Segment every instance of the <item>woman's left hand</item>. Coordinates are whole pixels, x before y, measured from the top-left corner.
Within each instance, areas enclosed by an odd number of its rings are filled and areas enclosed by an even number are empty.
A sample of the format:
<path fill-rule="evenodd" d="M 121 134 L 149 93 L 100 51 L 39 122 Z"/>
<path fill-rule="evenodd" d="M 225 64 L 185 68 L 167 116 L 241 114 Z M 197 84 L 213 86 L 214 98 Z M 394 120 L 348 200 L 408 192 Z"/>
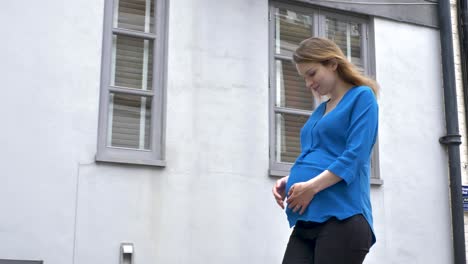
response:
<path fill-rule="evenodd" d="M 316 194 L 310 184 L 310 182 L 301 182 L 295 184 L 291 186 L 288 193 L 288 197 L 286 201 L 288 205 L 288 207 L 292 209 L 295 213 L 300 210 L 299 214 L 302 215 L 315 195 Z"/>

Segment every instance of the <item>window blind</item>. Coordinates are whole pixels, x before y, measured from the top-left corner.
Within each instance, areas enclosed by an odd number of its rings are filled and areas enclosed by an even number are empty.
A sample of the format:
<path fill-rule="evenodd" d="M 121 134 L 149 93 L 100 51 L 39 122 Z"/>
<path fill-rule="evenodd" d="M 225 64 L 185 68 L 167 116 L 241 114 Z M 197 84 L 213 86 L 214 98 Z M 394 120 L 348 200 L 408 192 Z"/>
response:
<path fill-rule="evenodd" d="M 115 147 L 133 148 L 140 149 L 150 149 L 150 137 L 149 137 L 151 129 L 150 119 L 151 109 L 151 103 L 149 99 L 144 97 L 129 95 L 111 93 L 111 100 L 113 109 L 109 109 L 113 112 L 112 119 L 112 138 L 111 145 Z M 142 107 L 144 108 L 143 119 L 145 123 L 141 125 L 142 117 Z M 139 137 L 141 132 L 143 132 L 143 138 Z M 143 127 L 144 131 L 140 131 Z"/>
<path fill-rule="evenodd" d="M 112 92 L 109 97 L 109 117 L 107 141 L 107 146 L 129 148 L 143 150 L 149 150 L 151 145 L 151 123 L 152 103 L 153 101 L 151 96 L 140 96 L 122 93 Z M 154 40 L 117 34 L 116 32 L 113 36 L 111 71 L 111 76 L 110 85 L 118 87 L 124 90 L 136 89 L 146 91 L 151 91 L 153 84 L 153 48 Z M 114 25 L 119 29 L 124 29 L 149 33 L 154 31 L 154 1 L 148 0 L 119 0 L 114 13 Z"/>
<path fill-rule="evenodd" d="M 345 21 L 341 21 L 335 18 L 327 17 L 326 20 L 326 37 L 334 41 L 341 49 L 347 58 L 363 72 L 364 68 L 361 51 L 361 25 L 357 23 L 349 22 Z"/>
<path fill-rule="evenodd" d="M 276 158 L 276 162 L 286 162 L 293 163 L 300 153 L 301 152 L 300 141 L 300 131 L 302 127 L 309 117 L 308 116 L 293 114 L 278 113 L 276 116 L 277 143 Z"/>
<path fill-rule="evenodd" d="M 281 162 L 292 163 L 300 153 L 300 142 L 299 137 L 301 128 L 307 120 L 308 116 L 304 115 L 304 111 L 312 112 L 315 106 L 313 95 L 306 88 L 303 78 L 299 76 L 296 68 L 292 61 L 292 54 L 302 40 L 312 36 L 313 26 L 312 17 L 290 10 L 277 7 L 275 17 L 275 33 L 276 81 L 275 85 L 276 89 L 275 113 L 276 131 L 276 137 L 275 156 L 277 162 Z"/>
<path fill-rule="evenodd" d="M 117 23 L 116 27 L 126 29 L 145 32 L 154 32 L 154 1 L 140 0 L 119 0 L 118 9 L 118 16 Z M 147 17 L 147 8 L 151 9 L 149 10 L 150 15 Z M 145 30 L 148 24 L 149 23 L 149 30 Z M 151 2 L 148 7 L 147 2 Z"/>
<path fill-rule="evenodd" d="M 115 42 L 114 48 L 115 52 L 115 72 L 114 70 L 115 82 L 110 84 L 123 87 L 148 90 L 152 90 L 153 50 L 153 41 L 124 36 L 120 36 L 116 35 L 114 38 Z M 143 87 L 143 79 L 146 79 L 146 85 Z M 147 61 L 145 64 L 145 54 L 147 57 Z M 147 76 L 143 78 L 145 74 Z"/>

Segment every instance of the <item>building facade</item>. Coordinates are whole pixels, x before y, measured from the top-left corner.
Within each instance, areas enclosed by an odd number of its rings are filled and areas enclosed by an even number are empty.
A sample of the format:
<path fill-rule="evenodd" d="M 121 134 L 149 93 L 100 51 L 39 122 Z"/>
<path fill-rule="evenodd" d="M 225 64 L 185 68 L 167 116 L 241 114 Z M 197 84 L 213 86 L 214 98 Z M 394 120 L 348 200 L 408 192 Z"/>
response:
<path fill-rule="evenodd" d="M 445 131 L 440 44 L 433 2 L 415 0 L 416 5 L 397 5 L 403 1 L 385 7 L 365 5 L 356 6 L 320 1 L 290 1 L 134 0 L 68 1 L 46 0 L 25 5 L 11 0 L 0 9 L 4 40 L 0 45 L 3 77 L 3 100 L 0 109 L 5 114 L 0 140 L 2 146 L 0 172 L 3 183 L 0 188 L 0 259 L 42 261 L 47 264 L 73 264 L 116 263 L 131 256 L 134 263 L 280 263 L 291 231 L 284 214 L 271 196 L 271 188 L 279 176 L 286 175 L 298 151 L 298 129 L 317 104 L 305 90 L 290 61 L 291 52 L 300 40 L 312 35 L 333 38 L 362 71 L 376 78 L 381 86 L 378 148 L 374 149 L 371 192 L 377 241 L 364 263 L 452 263 L 451 224 L 446 151 L 438 141 Z M 132 250 L 122 255 L 122 243 L 132 244 Z M 397 17 L 394 10 L 407 10 Z"/>
<path fill-rule="evenodd" d="M 460 35 L 458 31 L 457 8 L 457 0 L 450 0 L 451 8 L 452 28 L 453 36 L 454 52 L 454 56 L 457 96 L 457 101 L 459 121 L 459 125 L 462 144 L 461 143 L 460 148 L 462 183 L 464 186 L 468 185 L 468 176 L 467 172 L 468 164 L 468 153 L 467 151 L 468 147 L 467 143 L 466 122 L 464 98 L 463 85 L 461 59 L 462 61 L 460 49 L 459 40 Z M 465 244 L 468 253 L 468 212 L 464 212 L 465 232 Z"/>

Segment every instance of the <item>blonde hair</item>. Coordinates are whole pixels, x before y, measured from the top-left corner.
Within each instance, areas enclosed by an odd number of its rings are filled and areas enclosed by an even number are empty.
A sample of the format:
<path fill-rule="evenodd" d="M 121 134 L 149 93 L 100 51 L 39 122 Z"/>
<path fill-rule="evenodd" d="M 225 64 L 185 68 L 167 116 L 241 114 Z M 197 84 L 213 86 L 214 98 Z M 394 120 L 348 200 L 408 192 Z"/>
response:
<path fill-rule="evenodd" d="M 293 60 L 296 64 L 312 62 L 315 63 L 319 63 L 326 65 L 334 61 L 337 63 L 337 72 L 339 77 L 346 82 L 355 85 L 362 85 L 369 86 L 373 91 L 376 96 L 378 95 L 379 87 L 378 83 L 374 80 L 364 75 L 358 71 L 357 67 L 347 60 L 341 49 L 332 41 L 328 39 L 316 37 L 312 37 L 302 41 L 299 46 L 295 51 L 293 55 Z"/>

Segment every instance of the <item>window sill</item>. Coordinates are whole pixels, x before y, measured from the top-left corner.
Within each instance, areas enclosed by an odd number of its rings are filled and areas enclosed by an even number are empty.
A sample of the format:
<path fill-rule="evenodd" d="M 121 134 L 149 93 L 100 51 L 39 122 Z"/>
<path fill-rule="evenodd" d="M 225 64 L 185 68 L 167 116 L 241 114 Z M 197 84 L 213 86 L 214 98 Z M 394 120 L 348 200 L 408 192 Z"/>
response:
<path fill-rule="evenodd" d="M 95 157 L 96 162 L 115 163 L 123 164 L 136 165 L 141 165 L 159 167 L 165 167 L 166 165 L 166 161 L 164 160 L 138 160 L 128 159 L 118 158 L 112 157 L 114 158 L 109 158 L 98 155 L 96 155 L 96 159 Z"/>
<path fill-rule="evenodd" d="M 382 179 L 372 178 L 371 177 L 370 182 L 371 186 L 380 186 L 384 184 L 384 181 Z"/>
<path fill-rule="evenodd" d="M 289 171 L 275 170 L 270 169 L 269 171 L 269 175 L 273 177 L 282 177 L 287 176 L 289 175 Z M 382 179 L 371 178 L 370 181 L 371 186 L 382 186 L 384 182 Z"/>
<path fill-rule="evenodd" d="M 270 169 L 269 171 L 269 175 L 275 177 L 282 177 L 287 176 L 289 175 L 289 171 L 275 170 Z"/>

